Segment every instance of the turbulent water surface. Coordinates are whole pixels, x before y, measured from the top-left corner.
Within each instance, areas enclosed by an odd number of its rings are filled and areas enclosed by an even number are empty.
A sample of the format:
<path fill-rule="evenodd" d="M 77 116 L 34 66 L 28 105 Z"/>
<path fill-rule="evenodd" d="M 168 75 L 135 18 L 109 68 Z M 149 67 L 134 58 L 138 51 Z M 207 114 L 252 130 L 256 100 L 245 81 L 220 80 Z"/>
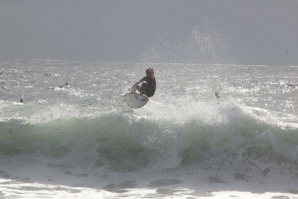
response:
<path fill-rule="evenodd" d="M 298 66 L 204 65 L 193 64 L 111 63 L 75 62 L 47 60 L 15 61 L 1 61 L 0 66 L 3 72 L 0 76 L 0 197 L 5 198 L 186 198 L 286 198 L 298 198 Z M 125 105 L 121 96 L 137 81 L 145 75 L 145 70 L 149 67 L 154 68 L 157 81 L 157 92 L 143 108 L 133 110 Z M 220 98 L 215 97 L 216 91 Z"/>

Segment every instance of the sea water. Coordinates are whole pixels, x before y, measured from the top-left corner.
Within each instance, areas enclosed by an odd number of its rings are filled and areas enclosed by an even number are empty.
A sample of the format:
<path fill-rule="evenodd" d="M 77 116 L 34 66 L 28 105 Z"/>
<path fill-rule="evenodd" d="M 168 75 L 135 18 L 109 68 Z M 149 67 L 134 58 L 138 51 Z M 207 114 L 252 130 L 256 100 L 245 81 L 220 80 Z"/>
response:
<path fill-rule="evenodd" d="M 46 60 L 14 60 L 0 62 L 0 67 L 3 71 L 0 77 L 0 198 L 188 198 L 298 198 L 298 66 L 217 65 L 158 63 L 147 63 L 77 62 Z M 145 75 L 145 70 L 150 67 L 154 69 L 157 82 L 156 93 L 145 106 L 139 109 L 132 109 L 125 105 L 121 96 L 126 93 L 131 86 Z"/>

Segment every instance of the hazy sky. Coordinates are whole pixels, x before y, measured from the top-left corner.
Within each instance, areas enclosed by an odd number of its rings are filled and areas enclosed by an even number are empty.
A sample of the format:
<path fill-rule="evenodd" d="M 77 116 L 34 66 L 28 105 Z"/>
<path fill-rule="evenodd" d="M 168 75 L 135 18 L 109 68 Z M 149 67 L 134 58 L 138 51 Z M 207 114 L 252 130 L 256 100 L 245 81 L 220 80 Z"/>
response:
<path fill-rule="evenodd" d="M 290 65 L 298 65 L 298 0 L 292 0 L 142 0 L 0 0 L 0 60 L 25 59 L 48 59 L 78 61 L 113 61 L 136 62 L 178 62 L 231 64 Z"/>

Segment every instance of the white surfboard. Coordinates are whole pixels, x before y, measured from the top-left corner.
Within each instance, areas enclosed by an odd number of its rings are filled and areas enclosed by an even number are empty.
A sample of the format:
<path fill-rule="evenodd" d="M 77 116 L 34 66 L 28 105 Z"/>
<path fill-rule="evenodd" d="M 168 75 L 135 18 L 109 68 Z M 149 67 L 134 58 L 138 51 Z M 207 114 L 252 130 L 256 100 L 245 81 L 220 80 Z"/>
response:
<path fill-rule="evenodd" d="M 149 98 L 145 96 L 135 93 L 126 93 L 123 97 L 124 100 L 126 104 L 130 107 L 135 109 L 140 108 L 146 104 L 149 100 Z"/>

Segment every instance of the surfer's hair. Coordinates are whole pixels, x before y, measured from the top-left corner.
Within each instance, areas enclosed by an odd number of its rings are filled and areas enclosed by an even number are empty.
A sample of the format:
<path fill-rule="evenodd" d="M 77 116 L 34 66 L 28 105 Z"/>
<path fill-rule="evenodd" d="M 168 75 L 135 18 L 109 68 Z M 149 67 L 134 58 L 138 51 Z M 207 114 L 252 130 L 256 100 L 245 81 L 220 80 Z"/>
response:
<path fill-rule="evenodd" d="M 148 74 L 154 72 L 153 68 L 149 68 L 146 70 L 146 74 Z"/>

